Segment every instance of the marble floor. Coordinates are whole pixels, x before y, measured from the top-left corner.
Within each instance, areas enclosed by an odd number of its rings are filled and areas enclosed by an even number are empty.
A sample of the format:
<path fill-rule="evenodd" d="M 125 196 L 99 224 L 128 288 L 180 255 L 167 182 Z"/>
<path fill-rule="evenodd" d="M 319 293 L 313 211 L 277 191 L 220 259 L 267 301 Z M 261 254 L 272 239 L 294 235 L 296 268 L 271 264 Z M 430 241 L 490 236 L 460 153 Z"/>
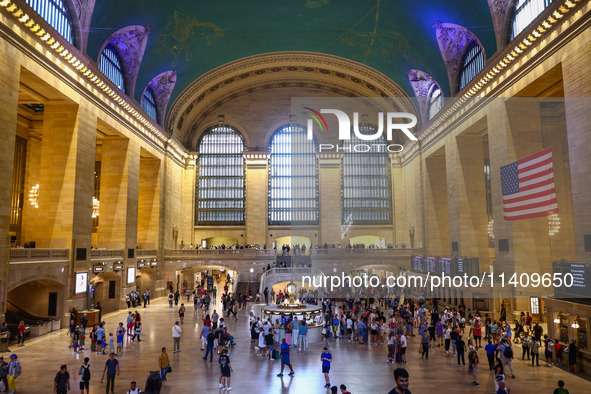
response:
<path fill-rule="evenodd" d="M 199 335 L 201 322 L 199 314 L 194 316 L 192 304 L 187 309 L 181 342 L 181 352 L 172 354 L 172 340 L 171 327 L 178 318 L 177 308 L 169 308 L 166 299 L 154 300 L 148 308 L 139 308 L 144 328 L 141 343 L 132 343 L 126 338 L 123 354 L 119 357 L 121 374 L 115 381 L 115 393 L 126 393 L 132 380 L 136 380 L 143 390 L 148 371 L 158 369 L 157 362 L 162 346 L 167 346 L 173 371 L 164 385 L 161 393 L 220 393 L 218 386 L 219 368 L 215 357 L 213 363 L 202 360 Z M 232 381 L 233 393 L 326 393 L 320 359 L 322 343 L 313 344 L 304 352 L 292 351 L 292 363 L 296 373 L 294 377 L 275 377 L 280 368 L 279 361 L 268 362 L 266 358 L 258 357 L 249 340 L 248 311 L 240 311 L 237 323 L 232 317 L 228 322 L 229 332 L 236 337 L 237 345 L 230 354 L 233 371 Z M 87 351 L 76 355 L 69 349 L 66 329 L 36 339 L 28 340 L 25 347 L 12 346 L 11 350 L 18 355 L 24 373 L 17 381 L 18 393 L 52 393 L 53 379 L 61 364 L 67 364 L 71 375 L 71 392 L 78 392 L 78 367 L 87 355 L 92 366 L 91 393 L 103 393 L 106 387 L 99 382 L 107 356 Z M 331 385 L 345 384 L 352 394 L 386 393 L 394 387 L 392 374 L 395 366 L 386 363 L 387 346 L 368 346 L 336 340 L 330 343 L 333 359 L 331 374 Z M 410 374 L 410 389 L 414 394 L 431 393 L 491 393 L 494 388 L 493 377 L 486 366 L 486 356 L 480 351 L 482 366 L 480 373 L 480 388 L 471 386 L 472 376 L 467 373 L 467 367 L 458 367 L 454 358 L 446 356 L 442 348 L 433 348 L 429 360 L 422 360 L 417 352 L 418 338 L 414 337 L 410 340 L 407 368 Z M 507 379 L 512 393 L 552 393 L 559 379 L 564 380 L 570 393 L 591 393 L 591 383 L 556 367 L 533 367 L 519 358 L 514 361 L 516 379 Z M 104 315 L 107 325 L 107 332 L 114 332 L 118 322 L 125 322 L 127 309 Z M 516 356 L 522 351 L 516 348 Z"/>

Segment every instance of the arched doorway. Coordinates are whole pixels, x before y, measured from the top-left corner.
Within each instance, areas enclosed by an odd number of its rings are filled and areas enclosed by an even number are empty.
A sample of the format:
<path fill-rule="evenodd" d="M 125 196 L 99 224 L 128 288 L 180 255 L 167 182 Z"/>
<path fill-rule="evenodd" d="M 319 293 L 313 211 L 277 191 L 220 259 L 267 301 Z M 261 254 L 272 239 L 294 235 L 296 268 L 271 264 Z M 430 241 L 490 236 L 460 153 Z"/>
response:
<path fill-rule="evenodd" d="M 146 267 L 137 271 L 136 278 L 136 287 L 138 291 L 143 294 L 144 291 L 150 289 L 151 293 L 153 294 L 155 287 L 155 270 L 150 267 Z"/>
<path fill-rule="evenodd" d="M 88 282 L 94 289 L 94 306 L 99 302 L 101 303 L 103 313 L 114 311 L 120 309 L 121 297 L 121 277 L 119 274 L 112 272 L 103 272 L 98 274 Z"/>
<path fill-rule="evenodd" d="M 61 317 L 64 314 L 65 286 L 60 282 L 48 279 L 40 279 L 23 283 L 14 288 L 9 290 L 7 297 L 6 314 L 6 321 L 9 325 L 16 324 L 22 320 L 27 324 L 36 324 L 39 322 L 50 320 Z"/>

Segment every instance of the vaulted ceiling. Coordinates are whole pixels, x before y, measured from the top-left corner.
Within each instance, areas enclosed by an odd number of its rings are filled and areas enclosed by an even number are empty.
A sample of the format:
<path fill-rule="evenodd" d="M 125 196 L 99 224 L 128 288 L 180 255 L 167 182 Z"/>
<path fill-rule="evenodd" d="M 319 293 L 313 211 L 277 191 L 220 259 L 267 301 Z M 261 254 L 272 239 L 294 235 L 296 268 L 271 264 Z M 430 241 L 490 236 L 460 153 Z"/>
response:
<path fill-rule="evenodd" d="M 139 99 L 144 88 L 157 74 L 172 69 L 177 70 L 177 81 L 170 103 L 195 79 L 214 68 L 243 57 L 269 52 L 286 51 L 313 51 L 339 56 L 365 64 L 385 74 L 413 97 L 406 70 L 419 69 L 427 72 L 437 80 L 448 95 L 450 91 L 445 66 L 438 48 L 434 25 L 438 21 L 458 24 L 472 31 L 482 42 L 490 57 L 496 50 L 495 35 L 487 0 L 379 0 L 227 0 L 212 2 L 189 0 L 162 1 L 158 0 L 101 0 L 96 2 L 92 20 L 87 49 L 88 55 L 96 59 L 103 44 L 114 32 L 128 25 L 149 25 L 151 30 L 135 88 L 135 97 Z"/>

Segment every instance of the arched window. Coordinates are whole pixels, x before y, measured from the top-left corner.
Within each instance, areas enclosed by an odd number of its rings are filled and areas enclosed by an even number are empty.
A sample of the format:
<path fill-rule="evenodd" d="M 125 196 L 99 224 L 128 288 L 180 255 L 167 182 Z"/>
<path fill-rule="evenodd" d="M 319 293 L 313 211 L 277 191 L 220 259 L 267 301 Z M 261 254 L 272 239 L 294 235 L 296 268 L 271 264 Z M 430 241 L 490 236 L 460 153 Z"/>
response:
<path fill-rule="evenodd" d="M 74 45 L 74 39 L 72 19 L 68 8 L 63 0 L 25 0 L 25 2 L 45 20 L 59 33 L 67 40 Z"/>
<path fill-rule="evenodd" d="M 444 102 L 444 98 L 441 90 L 439 86 L 434 83 L 429 89 L 427 106 L 427 110 L 428 120 L 430 120 L 443 108 Z"/>
<path fill-rule="evenodd" d="M 552 0 L 516 0 L 514 4 L 510 35 L 510 42 L 520 33 L 539 15 L 552 3 Z"/>
<path fill-rule="evenodd" d="M 484 53 L 483 53 L 481 48 L 476 41 L 473 41 L 467 49 L 463 59 L 460 77 L 460 82 L 459 89 L 460 91 L 483 69 L 485 65 Z"/>
<path fill-rule="evenodd" d="M 316 154 L 318 147 L 316 139 L 308 140 L 305 127 L 298 124 L 288 124 L 279 128 L 272 136 L 270 142 L 269 177 L 269 188 L 268 205 L 269 225 L 316 225 L 319 221 L 318 186 L 318 171 Z"/>
<path fill-rule="evenodd" d="M 144 111 L 148 115 L 155 121 L 158 122 L 157 116 L 156 101 L 154 90 L 150 85 L 145 90 L 143 94 L 141 102 L 141 106 Z"/>
<path fill-rule="evenodd" d="M 99 70 L 121 90 L 126 93 L 125 88 L 123 69 L 122 62 L 115 47 L 111 44 L 108 44 L 103 50 L 100 57 Z"/>
<path fill-rule="evenodd" d="M 346 225 L 381 224 L 392 224 L 392 203 L 390 161 L 385 148 L 387 144 L 383 136 L 369 143 L 361 140 L 352 133 L 351 140 L 343 142 L 343 151 L 346 152 L 343 157 L 342 174 L 342 224 Z M 359 124 L 359 131 L 365 135 L 373 135 L 376 131 L 376 126 L 369 124 Z M 354 147 L 358 144 L 372 148 L 366 152 L 356 152 Z"/>
<path fill-rule="evenodd" d="M 244 180 L 245 170 L 243 154 L 245 146 L 243 136 L 233 127 L 226 125 L 217 125 L 207 130 L 201 137 L 197 147 L 198 151 L 195 208 L 195 225 L 243 225 L 245 221 L 245 185 Z"/>

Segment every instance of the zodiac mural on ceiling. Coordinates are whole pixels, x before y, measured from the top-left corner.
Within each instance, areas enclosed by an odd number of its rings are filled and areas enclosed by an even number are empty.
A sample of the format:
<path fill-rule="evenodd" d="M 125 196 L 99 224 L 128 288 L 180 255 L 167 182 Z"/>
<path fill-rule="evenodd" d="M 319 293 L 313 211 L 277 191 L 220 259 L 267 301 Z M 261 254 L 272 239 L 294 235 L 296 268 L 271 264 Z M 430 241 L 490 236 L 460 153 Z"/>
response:
<path fill-rule="evenodd" d="M 191 61 L 193 48 L 195 43 L 200 41 L 209 46 L 214 44 L 216 40 L 224 36 L 224 30 L 210 22 L 203 22 L 195 17 L 186 15 L 176 11 L 173 16 L 156 40 L 155 47 L 156 53 L 163 55 L 170 52 L 173 56 L 172 65 L 176 65 L 182 55 L 186 61 Z"/>

